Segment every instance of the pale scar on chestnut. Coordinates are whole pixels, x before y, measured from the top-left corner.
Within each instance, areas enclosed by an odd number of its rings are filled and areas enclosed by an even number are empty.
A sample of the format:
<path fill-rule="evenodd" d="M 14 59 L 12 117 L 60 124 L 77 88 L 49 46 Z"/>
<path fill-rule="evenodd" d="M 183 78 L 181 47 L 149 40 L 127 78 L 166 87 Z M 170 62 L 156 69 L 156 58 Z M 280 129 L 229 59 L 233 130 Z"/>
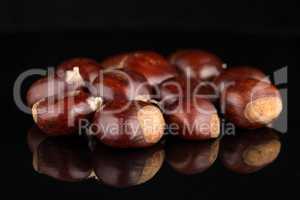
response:
<path fill-rule="evenodd" d="M 156 143 L 162 136 L 164 131 L 165 125 L 165 121 L 161 112 L 156 106 L 150 105 L 148 105 L 143 107 L 138 111 L 137 116 L 140 126 L 141 126 L 144 138 L 147 143 Z"/>
<path fill-rule="evenodd" d="M 245 109 L 244 112 L 245 117 L 251 122 L 256 122 L 264 124 L 267 124 L 274 120 L 274 119 L 278 117 L 282 110 L 282 102 L 280 98 L 278 97 L 264 97 L 253 101 L 247 104 Z"/>
<path fill-rule="evenodd" d="M 217 114 L 214 114 L 211 116 L 210 125 L 211 138 L 217 138 L 219 136 L 220 132 L 220 120 Z"/>

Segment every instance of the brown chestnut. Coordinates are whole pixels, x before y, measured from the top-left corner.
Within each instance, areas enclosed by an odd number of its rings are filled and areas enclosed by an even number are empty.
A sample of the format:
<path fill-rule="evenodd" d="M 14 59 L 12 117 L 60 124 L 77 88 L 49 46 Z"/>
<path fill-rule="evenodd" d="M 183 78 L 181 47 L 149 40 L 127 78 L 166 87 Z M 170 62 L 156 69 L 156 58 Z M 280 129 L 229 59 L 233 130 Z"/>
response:
<path fill-rule="evenodd" d="M 180 99 L 181 98 L 183 98 L 189 94 L 191 90 L 191 86 L 188 86 L 189 83 L 186 81 L 190 81 L 188 80 L 180 76 L 176 76 L 166 80 L 159 84 L 159 93 L 158 95 L 161 106 L 164 108 L 174 103 Z"/>
<path fill-rule="evenodd" d="M 46 98 L 39 101 L 33 105 L 32 110 L 33 119 L 40 129 L 49 135 L 66 135 L 75 132 L 78 128 L 78 124 L 80 119 L 91 119 L 92 115 L 100 106 L 102 101 L 100 97 L 91 97 L 86 93 L 80 90 L 72 92 L 62 98 L 57 97 L 55 96 Z"/>
<path fill-rule="evenodd" d="M 226 136 L 221 140 L 221 144 L 220 159 L 222 163 L 225 167 L 231 171 L 238 173 L 245 174 L 252 173 L 260 170 L 274 161 L 278 156 L 280 152 L 281 146 L 280 138 L 277 133 L 273 130 L 269 128 L 265 128 L 261 129 L 248 131 L 234 136 Z"/>
<path fill-rule="evenodd" d="M 82 138 L 71 136 L 73 137 L 51 137 L 41 142 L 37 148 L 33 153 L 33 166 L 34 170 L 40 173 L 62 181 L 68 181 L 72 182 L 77 181 L 81 181 L 90 177 L 92 173 L 92 167 L 90 154 L 89 150 L 87 146 Z"/>
<path fill-rule="evenodd" d="M 218 156 L 220 139 L 218 139 L 214 141 L 187 141 L 179 140 L 171 141 L 171 143 L 167 143 L 166 152 L 166 159 L 169 165 L 176 171 L 182 174 L 191 175 L 201 173 L 205 171 L 212 166 Z"/>
<path fill-rule="evenodd" d="M 151 146 L 155 144 L 160 140 L 164 133 L 165 123 L 163 116 L 159 108 L 152 104 L 146 102 L 140 101 L 123 102 L 112 102 L 105 105 L 103 109 L 96 112 L 93 122 L 90 128 L 90 134 L 95 135 L 99 140 L 105 144 L 113 147 L 122 148 L 129 148 L 144 147 Z"/>
<path fill-rule="evenodd" d="M 241 128 L 247 128 L 251 129 L 266 126 L 278 117 L 282 110 L 282 102 L 280 93 L 276 87 L 271 84 L 261 81 L 253 79 L 246 79 L 244 80 L 237 81 L 232 85 L 225 89 L 227 90 L 222 91 L 221 101 L 222 109 L 227 119 L 232 122 L 237 126 Z"/>
<path fill-rule="evenodd" d="M 192 94 L 191 92 L 192 97 L 196 98 L 200 98 L 205 99 L 211 102 L 217 106 L 220 94 L 219 96 L 219 91 L 218 89 L 213 82 L 201 82 L 201 81 L 193 85 L 192 90 Z"/>
<path fill-rule="evenodd" d="M 97 144 L 93 153 L 93 165 L 96 177 L 103 183 L 110 186 L 121 188 L 134 186 L 142 184 L 148 181 L 154 177 L 160 169 L 164 161 L 165 155 L 163 148 L 159 145 L 145 149 L 131 150 L 124 150 L 114 149 L 104 146 L 100 144 Z"/>
<path fill-rule="evenodd" d="M 222 60 L 215 55 L 211 53 L 202 50 L 198 50 L 194 49 L 195 50 L 181 50 L 174 53 L 169 57 L 169 62 L 173 65 L 174 65 L 182 72 L 183 72 L 188 79 L 194 79 L 198 81 L 200 80 L 204 81 L 208 81 L 212 80 L 219 75 L 222 71 L 223 70 L 222 65 L 223 64 Z"/>
<path fill-rule="evenodd" d="M 84 58 L 78 57 L 80 58 L 73 58 L 65 61 L 58 65 L 57 68 L 56 72 L 59 77 L 70 76 L 69 73 L 75 68 L 77 68 L 79 73 L 83 80 L 89 82 L 93 82 L 94 80 L 98 75 L 101 69 L 101 67 L 99 63 L 95 60 L 88 58 Z"/>
<path fill-rule="evenodd" d="M 173 77 L 177 75 L 176 69 L 167 62 L 167 60 L 157 53 L 150 51 L 138 51 L 130 53 L 118 55 L 114 57 L 111 57 L 103 61 L 102 63 L 109 63 L 107 66 L 110 68 L 120 68 L 118 69 L 124 68 L 129 69 L 138 73 L 144 75 L 148 82 L 152 85 L 158 85 L 163 81 L 169 78 Z"/>
<path fill-rule="evenodd" d="M 270 83 L 269 77 L 260 70 L 254 67 L 248 66 L 235 66 L 237 67 L 232 67 L 227 69 L 222 72 L 222 74 L 215 79 L 214 82 L 218 88 L 225 87 L 226 87 L 226 84 L 234 83 L 236 81 L 247 79 L 255 79 L 260 81 L 264 81 L 268 83 Z"/>
<path fill-rule="evenodd" d="M 74 67 L 73 69 L 68 71 L 62 76 L 51 75 L 42 78 L 33 83 L 29 89 L 26 97 L 28 106 L 32 107 L 35 103 L 42 99 L 53 96 L 59 96 L 61 97 L 66 95 L 66 93 L 82 88 L 85 86 L 85 81 L 84 81 L 79 73 L 79 69 L 78 67 Z"/>
<path fill-rule="evenodd" d="M 200 98 L 208 100 L 215 103 L 218 98 L 218 90 L 214 86 L 212 83 L 204 82 L 198 82 L 181 76 L 177 76 L 172 78 L 171 78 L 164 81 L 159 85 L 158 96 L 160 101 L 160 105 L 164 108 L 167 107 L 175 102 L 179 99 L 186 98 Z"/>
<path fill-rule="evenodd" d="M 92 95 L 102 97 L 104 101 L 129 100 L 146 100 L 144 101 L 150 100 L 152 93 L 152 89 L 143 75 L 134 72 L 127 69 L 123 69 L 121 70 L 104 70 L 103 73 L 94 80 L 90 89 Z"/>
<path fill-rule="evenodd" d="M 217 111 L 213 104 L 207 100 L 199 98 L 194 98 L 193 100 L 189 98 L 184 98 L 181 100 L 179 100 L 175 103 L 167 107 L 164 111 L 166 116 L 166 120 L 172 133 L 184 139 L 191 140 L 204 140 L 218 137 L 220 133 L 220 121 L 218 116 Z"/>
<path fill-rule="evenodd" d="M 73 85 L 68 85 L 64 80 L 56 77 L 45 77 L 38 80 L 32 84 L 27 93 L 26 100 L 27 100 L 27 104 L 30 108 L 31 107 L 37 102 L 42 99 L 52 96 L 63 96 L 68 92 L 73 90 L 77 88 L 72 86 Z"/>
<path fill-rule="evenodd" d="M 127 59 L 129 55 L 130 56 L 131 53 L 123 53 L 119 54 L 116 55 L 112 56 L 111 56 L 101 61 L 100 64 L 103 69 L 123 69 L 124 67 L 124 63 Z"/>

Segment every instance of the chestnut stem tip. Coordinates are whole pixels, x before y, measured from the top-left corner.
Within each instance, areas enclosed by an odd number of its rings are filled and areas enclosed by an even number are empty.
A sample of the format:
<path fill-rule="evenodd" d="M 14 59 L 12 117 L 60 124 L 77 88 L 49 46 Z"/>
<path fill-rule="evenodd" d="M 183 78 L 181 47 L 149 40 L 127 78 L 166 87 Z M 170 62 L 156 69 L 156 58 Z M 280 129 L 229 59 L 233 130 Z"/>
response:
<path fill-rule="evenodd" d="M 72 70 L 68 70 L 66 71 L 65 80 L 68 84 L 77 84 L 78 86 L 82 86 L 84 85 L 84 81 L 80 73 L 79 68 L 80 67 L 76 66 L 72 68 L 74 69 Z"/>

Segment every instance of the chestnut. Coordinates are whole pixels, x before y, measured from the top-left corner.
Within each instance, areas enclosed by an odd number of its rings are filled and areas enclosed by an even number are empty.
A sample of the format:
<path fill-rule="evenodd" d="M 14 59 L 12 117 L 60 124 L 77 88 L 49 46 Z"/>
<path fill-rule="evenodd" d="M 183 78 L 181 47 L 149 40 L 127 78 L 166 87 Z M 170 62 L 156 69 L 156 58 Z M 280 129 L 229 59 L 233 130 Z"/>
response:
<path fill-rule="evenodd" d="M 144 76 L 140 74 L 134 72 L 127 69 L 123 69 L 121 70 L 104 70 L 103 73 L 94 80 L 90 89 L 92 95 L 102 97 L 106 101 L 129 100 L 146 100 L 144 101 L 150 100 L 152 93 L 152 87 L 148 83 Z"/>
<path fill-rule="evenodd" d="M 66 95 L 66 93 L 79 89 L 85 86 L 85 82 L 84 81 L 79 73 L 79 67 L 75 67 L 71 70 L 67 71 L 67 73 L 63 76 L 51 75 L 42 78 L 33 83 L 29 89 L 26 97 L 28 106 L 32 107 L 35 103 L 42 99 L 53 96 L 58 96 L 62 97 L 62 96 Z"/>
<path fill-rule="evenodd" d="M 159 84 L 159 89 L 158 100 L 160 101 L 160 105 L 164 108 L 169 106 L 177 101 L 181 98 L 185 97 L 186 96 L 190 94 L 191 89 L 187 81 L 190 81 L 180 76 L 176 76 L 168 79 Z"/>
<path fill-rule="evenodd" d="M 176 66 L 188 79 L 194 79 L 198 81 L 200 80 L 203 81 L 210 81 L 217 77 L 221 73 L 223 69 L 222 64 L 223 64 L 222 60 L 215 55 L 206 51 L 200 50 L 193 49 L 189 50 L 181 50 L 174 53 L 170 55 L 169 60 L 171 64 Z"/>
<path fill-rule="evenodd" d="M 100 97 L 91 97 L 86 93 L 80 90 L 68 93 L 65 97 L 60 98 L 55 96 L 46 98 L 39 101 L 33 105 L 32 110 L 33 119 L 40 129 L 49 135 L 65 135 L 70 134 L 74 132 L 78 129 L 77 125 L 78 125 L 80 119 L 91 119 L 92 115 L 100 106 L 102 101 Z"/>
<path fill-rule="evenodd" d="M 89 149 L 82 138 L 78 137 L 70 136 L 65 136 L 61 137 L 50 137 L 39 144 L 37 148 L 33 153 L 33 167 L 36 172 L 49 176 L 58 180 L 71 182 L 80 181 L 87 179 L 91 176 L 92 172 L 92 166 L 90 153 Z"/>
<path fill-rule="evenodd" d="M 218 101 L 220 96 L 218 88 L 217 88 L 213 82 L 202 82 L 200 81 L 192 86 L 192 90 L 191 94 L 193 98 L 200 98 L 205 99 L 211 102 L 215 105 L 218 106 Z"/>
<path fill-rule="evenodd" d="M 97 144 L 92 154 L 93 162 L 93 166 L 96 177 L 103 183 L 107 185 L 115 187 L 120 188 L 130 187 L 142 184 L 148 181 L 154 177 L 160 169 L 164 161 L 165 155 L 162 145 L 156 145 L 152 147 L 145 149 L 125 150 L 113 149 L 105 146 L 101 144 Z"/>
<path fill-rule="evenodd" d="M 120 69 L 124 68 L 124 63 L 127 59 L 129 55 L 130 56 L 131 53 L 122 53 L 120 54 L 114 55 L 107 58 L 101 61 L 100 64 L 103 69 Z"/>
<path fill-rule="evenodd" d="M 121 69 L 124 68 L 129 69 L 145 76 L 150 85 L 155 86 L 159 84 L 163 81 L 169 78 L 176 76 L 177 72 L 175 68 L 167 62 L 167 60 L 156 52 L 148 51 L 138 51 L 130 53 L 118 55 L 114 57 L 111 57 L 103 61 L 102 63 L 109 63 L 108 66 L 110 68 L 117 68 Z"/>
<path fill-rule="evenodd" d="M 79 73 L 83 80 L 89 82 L 93 82 L 94 80 L 98 75 L 101 69 L 101 67 L 99 63 L 95 60 L 88 58 L 78 57 L 80 58 L 72 58 L 65 61 L 58 65 L 56 71 L 57 75 L 61 77 L 68 76 L 68 73 L 73 70 L 74 67 L 78 68 Z"/>
<path fill-rule="evenodd" d="M 260 70 L 254 67 L 248 66 L 235 66 L 237 67 L 232 67 L 227 69 L 223 71 L 221 75 L 217 77 L 214 81 L 215 85 L 220 89 L 222 88 L 220 87 L 226 87 L 226 84 L 234 83 L 236 81 L 247 79 L 255 79 L 260 81 L 264 81 L 268 83 L 270 83 L 269 77 Z"/>
<path fill-rule="evenodd" d="M 220 121 L 218 116 L 217 111 L 213 104 L 207 100 L 199 98 L 194 98 L 193 100 L 189 98 L 185 98 L 177 101 L 173 104 L 169 106 L 164 110 L 166 117 L 166 122 L 168 123 L 171 133 L 180 137 L 184 139 L 191 140 L 205 140 L 218 137 L 220 133 Z"/>
<path fill-rule="evenodd" d="M 261 129 L 248 131 L 238 134 L 234 136 L 225 136 L 221 141 L 220 159 L 223 165 L 229 170 L 237 173 L 244 174 L 252 173 L 260 170 L 273 162 L 278 156 L 280 152 L 281 146 L 280 138 L 277 133 L 273 130 L 269 128 L 263 128 Z"/>
<path fill-rule="evenodd" d="M 222 108 L 226 118 L 230 121 L 234 123 L 237 127 L 250 129 L 259 128 L 265 126 L 269 124 L 278 117 L 282 110 L 282 101 L 280 93 L 276 87 L 271 84 L 261 81 L 253 79 L 247 79 L 243 80 L 237 81 L 234 84 L 226 88 L 226 90 L 222 91 L 221 102 Z"/>
<path fill-rule="evenodd" d="M 172 143 L 167 143 L 166 150 L 166 160 L 171 167 L 176 171 L 182 174 L 191 175 L 201 173 L 205 171 L 212 166 L 218 156 L 220 139 L 212 141 L 192 141 L 174 140 L 170 142 Z"/>
<path fill-rule="evenodd" d="M 171 78 L 164 81 L 159 85 L 158 96 L 160 101 L 160 105 L 164 108 L 165 107 L 167 107 L 175 102 L 179 99 L 186 98 L 200 98 L 208 100 L 211 102 L 215 103 L 218 98 L 218 92 L 217 88 L 215 88 L 213 84 L 206 82 L 197 82 L 197 81 L 180 76 L 176 76 L 176 77 Z"/>
<path fill-rule="evenodd" d="M 94 117 L 93 122 L 90 127 L 90 135 L 94 135 L 103 143 L 110 146 L 118 148 L 129 148 L 146 147 L 151 146 L 157 143 L 162 137 L 164 133 L 165 123 L 163 115 L 158 107 L 150 103 L 141 101 L 137 101 L 123 102 L 120 101 L 116 102 L 114 101 L 103 106 L 103 109 L 96 112 Z"/>

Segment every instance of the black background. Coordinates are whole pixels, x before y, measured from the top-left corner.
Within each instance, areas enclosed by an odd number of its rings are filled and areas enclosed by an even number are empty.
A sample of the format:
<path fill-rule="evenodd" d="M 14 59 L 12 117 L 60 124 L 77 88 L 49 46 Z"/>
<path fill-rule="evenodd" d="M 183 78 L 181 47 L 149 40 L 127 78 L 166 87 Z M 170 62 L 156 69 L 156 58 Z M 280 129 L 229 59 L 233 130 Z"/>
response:
<path fill-rule="evenodd" d="M 2 111 L 3 115 L 1 145 L 3 149 L 2 175 L 3 191 L 15 195 L 16 191 L 39 197 L 46 193 L 54 195 L 58 192 L 71 192 L 75 194 L 82 191 L 100 193 L 92 198 L 157 198 L 161 197 L 170 198 L 183 198 L 204 199 L 212 197 L 252 197 L 286 195 L 292 188 L 294 177 L 299 175 L 297 158 L 292 156 L 298 152 L 297 146 L 287 141 L 288 136 L 295 137 L 294 142 L 296 144 L 299 130 L 296 125 L 299 121 L 297 113 L 297 97 L 293 95 L 293 91 L 298 91 L 296 83 L 299 51 L 300 33 L 299 15 L 296 6 L 288 2 L 242 1 L 229 2 L 225 1 L 170 1 L 105 1 L 90 2 L 60 1 L 2 1 L 0 8 L 0 42 L 2 51 L 1 56 L 2 63 L 1 70 L 3 90 L 1 94 Z M 289 88 L 289 110 L 289 131 L 283 138 L 283 149 L 278 160 L 267 168 L 253 175 L 241 176 L 226 171 L 218 162 L 205 173 L 194 176 L 185 176 L 176 174 L 166 163 L 156 177 L 144 185 L 122 190 L 116 189 L 91 181 L 87 181 L 79 183 L 68 183 L 60 182 L 34 172 L 31 163 L 31 155 L 26 143 L 26 135 L 28 130 L 33 124 L 31 116 L 24 114 L 17 109 L 12 98 L 12 90 L 13 84 L 19 74 L 25 70 L 35 67 L 42 67 L 53 66 L 67 58 L 79 56 L 87 56 L 100 60 L 111 54 L 132 50 L 146 49 L 154 50 L 166 55 L 179 48 L 199 48 L 211 51 L 218 55 L 229 65 L 247 64 L 258 66 L 268 74 L 275 70 L 287 65 L 289 66 L 289 83 L 283 86 Z M 24 94 L 30 83 L 34 80 L 28 80 L 24 86 Z"/>

